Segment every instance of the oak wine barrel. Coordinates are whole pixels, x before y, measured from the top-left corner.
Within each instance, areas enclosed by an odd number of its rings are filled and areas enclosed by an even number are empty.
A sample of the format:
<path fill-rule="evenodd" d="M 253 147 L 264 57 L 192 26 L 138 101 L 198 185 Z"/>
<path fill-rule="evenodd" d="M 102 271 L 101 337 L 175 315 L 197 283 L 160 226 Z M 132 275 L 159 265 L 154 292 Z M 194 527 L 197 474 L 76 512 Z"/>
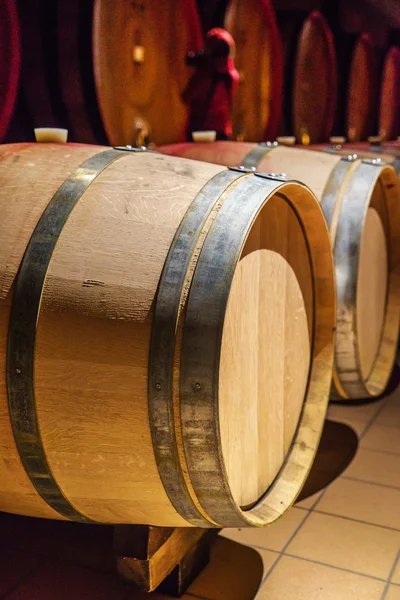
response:
<path fill-rule="evenodd" d="M 282 101 L 283 73 L 282 50 L 274 9 L 271 0 L 230 0 L 227 9 L 224 26 L 234 37 L 236 44 L 235 63 L 240 75 L 239 87 L 233 106 L 233 129 L 235 138 L 253 141 L 260 141 L 273 138 L 277 135 L 280 120 Z"/>
<path fill-rule="evenodd" d="M 337 294 L 337 319 L 335 348 L 334 393 L 345 399 L 380 396 L 386 388 L 395 359 L 398 331 L 400 304 L 399 270 L 400 262 L 400 182 L 393 167 L 374 158 L 362 160 L 351 152 L 344 155 L 287 147 L 274 143 L 260 144 L 217 142 L 212 144 L 180 144 L 158 148 L 162 153 L 227 165 L 242 165 L 273 173 L 287 172 L 291 177 L 305 182 L 314 192 L 320 202 L 329 226 L 334 247 Z"/>
<path fill-rule="evenodd" d="M 337 74 L 335 48 L 332 33 L 324 17 L 317 11 L 313 11 L 305 21 L 300 33 L 298 41 L 293 84 L 293 120 L 294 134 L 298 142 L 306 145 L 327 140 L 331 132 L 335 118 L 337 85 Z"/>
<path fill-rule="evenodd" d="M 186 53 L 203 48 L 203 38 L 194 0 L 173 0 L 161 3 L 154 0 L 139 0 L 134 2 L 102 0 L 21 0 L 22 39 L 24 58 L 22 84 L 33 127 L 63 127 L 68 129 L 70 141 L 93 143 L 133 144 L 137 120 L 149 123 L 152 140 L 158 144 L 183 140 L 188 110 L 180 97 L 192 73 L 185 63 Z"/>
<path fill-rule="evenodd" d="M 9 125 L 11 120 L 16 102 L 19 82 L 21 57 L 19 25 L 16 7 L 15 0 L 3 0 L 0 4 L 0 143 L 4 140 Z"/>
<path fill-rule="evenodd" d="M 376 114 L 378 91 L 378 62 L 370 35 L 364 33 L 358 39 L 353 51 L 350 69 L 347 94 L 348 94 L 346 117 L 346 134 L 349 141 L 354 142 L 367 139 L 373 132 Z"/>
<path fill-rule="evenodd" d="M 381 83 L 378 127 L 379 137 L 383 140 L 394 140 L 400 133 L 400 50 L 396 47 L 392 47 L 388 52 L 385 59 Z"/>
<path fill-rule="evenodd" d="M 293 503 L 310 470 L 323 426 L 331 378 L 335 311 L 333 263 L 328 230 L 319 204 L 308 188 L 286 178 L 256 174 L 124 147 L 117 149 L 71 144 L 15 144 L 0 147 L 0 239 L 0 457 L 0 510 L 34 516 L 104 523 L 140 523 L 164 526 L 263 526 L 275 520 Z"/>

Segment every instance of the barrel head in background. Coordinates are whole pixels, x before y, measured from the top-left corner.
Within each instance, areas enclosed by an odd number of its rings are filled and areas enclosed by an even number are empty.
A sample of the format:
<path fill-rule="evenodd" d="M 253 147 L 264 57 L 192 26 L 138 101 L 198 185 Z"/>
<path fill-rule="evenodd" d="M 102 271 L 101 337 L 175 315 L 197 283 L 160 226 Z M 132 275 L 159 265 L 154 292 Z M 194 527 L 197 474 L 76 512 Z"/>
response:
<path fill-rule="evenodd" d="M 298 37 L 307 14 L 302 11 L 296 11 L 277 11 L 277 22 L 282 46 L 283 64 L 283 87 L 281 117 L 278 132 L 280 136 L 293 135 L 292 93 L 292 89 L 294 77 L 294 72 L 296 59 L 297 41 Z"/>
<path fill-rule="evenodd" d="M 313 11 L 303 25 L 298 41 L 293 89 L 293 116 L 294 134 L 298 142 L 306 145 L 320 141 L 327 140 L 332 129 L 335 116 L 337 88 L 337 71 L 335 50 L 332 32 L 322 14 L 317 11 Z"/>
<path fill-rule="evenodd" d="M 233 112 L 233 120 L 234 138 L 252 141 L 259 141 L 275 138 L 278 132 L 281 111 L 283 78 L 282 57 L 282 49 L 274 10 L 270 0 L 232 0 L 228 3 L 225 19 L 225 27 L 234 37 L 236 44 L 236 52 L 235 63 L 240 75 L 239 88 L 234 101 Z"/>
<path fill-rule="evenodd" d="M 131 143 L 137 116 L 148 122 L 152 141 L 158 144 L 183 140 L 188 110 L 180 97 L 192 73 L 185 63 L 187 52 L 203 49 L 203 38 L 195 0 L 176 0 L 168 2 L 159 2 L 155 0 L 141 0 L 137 2 L 126 2 L 122 0 L 95 0 L 93 34 L 93 57 L 97 96 L 104 125 L 109 141 L 113 144 Z"/>
<path fill-rule="evenodd" d="M 11 121 L 17 99 L 17 95 L 20 76 L 21 61 L 20 32 L 18 15 L 16 7 L 15 0 L 3 0 L 0 5 L 0 114 L 0 143 L 4 140 L 6 133 Z"/>
<path fill-rule="evenodd" d="M 353 50 L 347 90 L 346 126 L 345 134 L 350 142 L 365 140 L 374 133 L 374 129 L 376 121 L 376 114 L 378 102 L 378 57 L 372 41 L 371 36 L 365 33 L 360 36 L 355 45 Z"/>
<path fill-rule="evenodd" d="M 394 46 L 388 52 L 385 59 L 381 80 L 379 107 L 378 126 L 378 131 L 379 137 L 383 140 L 395 140 L 400 133 L 400 50 Z"/>

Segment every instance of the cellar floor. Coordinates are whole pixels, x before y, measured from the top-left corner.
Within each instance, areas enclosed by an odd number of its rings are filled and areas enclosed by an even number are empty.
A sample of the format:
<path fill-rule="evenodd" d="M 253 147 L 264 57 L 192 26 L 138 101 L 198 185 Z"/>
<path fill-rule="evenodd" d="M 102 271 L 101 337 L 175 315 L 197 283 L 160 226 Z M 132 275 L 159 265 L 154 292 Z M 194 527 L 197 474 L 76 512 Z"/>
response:
<path fill-rule="evenodd" d="M 281 519 L 265 530 L 225 529 L 214 544 L 210 563 L 185 594 L 184 600 L 317 600 L 400 600 L 400 388 L 383 400 L 359 406 L 330 405 L 329 418 L 349 425 L 359 436 L 359 448 L 349 467 L 325 489 L 298 503 Z M 111 528 L 39 520 L 0 513 L 0 600 L 166 600 L 165 596 L 159 593 L 147 594 L 135 591 L 120 582 L 110 561 Z M 345 444 L 345 435 L 336 441 Z"/>
<path fill-rule="evenodd" d="M 280 520 L 265 530 L 224 530 L 222 535 L 238 542 L 252 546 L 261 554 L 264 565 L 264 576 L 256 600 L 400 600 L 400 387 L 393 393 L 383 400 L 360 406 L 330 405 L 328 415 L 330 419 L 346 423 L 356 431 L 359 437 L 359 446 L 356 456 L 342 475 L 320 492 L 297 504 Z"/>

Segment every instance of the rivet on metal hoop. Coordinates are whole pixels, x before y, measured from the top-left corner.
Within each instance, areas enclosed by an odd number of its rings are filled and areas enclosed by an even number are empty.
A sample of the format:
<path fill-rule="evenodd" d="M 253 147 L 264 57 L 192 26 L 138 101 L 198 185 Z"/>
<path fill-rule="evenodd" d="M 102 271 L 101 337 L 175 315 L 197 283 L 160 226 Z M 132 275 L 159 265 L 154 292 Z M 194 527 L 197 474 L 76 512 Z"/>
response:
<path fill-rule="evenodd" d="M 366 164 L 376 166 L 381 166 L 386 163 L 380 158 L 375 158 L 377 159 L 363 159 L 363 164 Z"/>
<path fill-rule="evenodd" d="M 239 165 L 239 166 L 232 167 L 228 167 L 229 170 L 244 173 L 255 173 L 256 169 L 256 167 L 247 167 L 243 165 Z"/>
<path fill-rule="evenodd" d="M 343 156 L 341 160 L 348 162 L 354 162 L 359 159 L 357 154 L 349 154 L 351 155 Z"/>

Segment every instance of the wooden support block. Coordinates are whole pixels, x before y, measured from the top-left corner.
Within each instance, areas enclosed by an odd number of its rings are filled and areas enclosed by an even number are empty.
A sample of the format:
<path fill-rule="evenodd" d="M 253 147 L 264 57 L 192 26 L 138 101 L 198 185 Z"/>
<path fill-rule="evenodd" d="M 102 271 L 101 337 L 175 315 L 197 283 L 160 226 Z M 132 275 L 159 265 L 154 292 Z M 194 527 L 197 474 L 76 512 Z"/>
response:
<path fill-rule="evenodd" d="M 217 534 L 217 530 L 208 530 L 205 534 L 195 546 L 193 546 L 180 562 L 160 585 L 158 591 L 173 597 L 178 598 L 183 595 L 194 580 L 209 563 L 210 557 L 211 544 Z"/>
<path fill-rule="evenodd" d="M 216 536 L 217 530 L 210 531 L 198 528 L 161 528 L 149 526 L 116 526 L 114 536 L 114 551 L 117 556 L 117 568 L 121 577 L 126 581 L 134 584 L 142 590 L 150 592 L 156 589 L 177 566 L 178 569 L 167 585 L 177 593 L 186 587 L 208 562 L 208 557 L 205 551 L 207 539 L 210 544 L 212 535 Z"/>

